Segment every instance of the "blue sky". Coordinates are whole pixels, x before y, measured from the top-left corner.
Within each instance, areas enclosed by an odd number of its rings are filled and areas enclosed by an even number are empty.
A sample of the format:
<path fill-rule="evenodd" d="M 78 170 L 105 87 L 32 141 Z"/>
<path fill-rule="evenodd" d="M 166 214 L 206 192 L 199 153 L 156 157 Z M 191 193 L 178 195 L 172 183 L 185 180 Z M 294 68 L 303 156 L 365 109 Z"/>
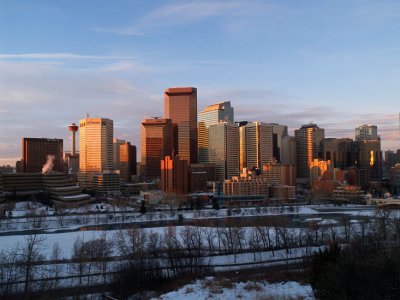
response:
<path fill-rule="evenodd" d="M 126 139 L 140 147 L 140 121 L 145 117 L 163 115 L 163 89 L 172 86 L 193 86 L 198 88 L 198 109 L 217 101 L 230 100 L 235 109 L 235 119 L 274 122 L 288 125 L 291 131 L 311 121 L 326 129 L 327 137 L 354 137 L 354 127 L 364 124 L 377 124 L 384 149 L 400 149 L 400 135 L 398 131 L 398 115 L 400 108 L 400 1 L 339 0 L 335 1 L 269 1 L 265 0 L 141 1 L 128 0 L 110 1 L 93 0 L 83 1 L 43 1 L 0 0 L 0 129 L 0 164 L 12 163 L 21 157 L 21 137 L 56 137 L 65 139 L 64 148 L 69 151 L 70 143 L 66 124 L 78 121 L 87 114 L 114 119 L 114 137 Z"/>

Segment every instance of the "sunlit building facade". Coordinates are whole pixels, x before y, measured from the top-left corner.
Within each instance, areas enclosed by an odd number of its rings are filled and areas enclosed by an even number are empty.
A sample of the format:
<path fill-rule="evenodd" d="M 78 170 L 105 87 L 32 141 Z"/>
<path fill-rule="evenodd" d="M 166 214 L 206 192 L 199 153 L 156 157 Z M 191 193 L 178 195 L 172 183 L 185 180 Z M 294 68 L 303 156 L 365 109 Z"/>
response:
<path fill-rule="evenodd" d="M 93 176 L 97 173 L 108 172 L 112 171 L 114 167 L 113 158 L 113 121 L 106 118 L 86 118 L 79 121 L 79 135 L 80 139 L 79 152 L 80 155 L 79 160 L 79 174 L 78 176 L 80 184 L 90 189 L 93 185 Z"/>
<path fill-rule="evenodd" d="M 234 110 L 231 106 L 230 101 L 213 104 L 207 107 L 202 111 L 198 113 L 198 157 L 199 163 L 208 163 L 208 130 L 209 126 L 218 124 L 219 122 L 223 122 L 234 123 Z"/>
<path fill-rule="evenodd" d="M 312 186 L 314 182 L 318 181 L 320 177 L 324 175 L 325 172 L 333 172 L 333 169 L 330 160 L 324 161 L 326 160 L 314 159 L 313 159 L 309 165 L 310 171 L 310 185 Z"/>
<path fill-rule="evenodd" d="M 162 160 L 160 161 L 161 171 L 161 188 L 163 192 L 170 193 L 183 194 L 187 194 L 189 190 L 189 177 L 188 162 L 185 160 L 181 160 L 178 155 L 173 157 L 167 156 Z"/>
<path fill-rule="evenodd" d="M 197 149 L 197 141 L 198 137 L 197 128 L 197 89 L 192 87 L 178 87 L 174 88 L 169 88 L 164 91 L 164 110 L 165 118 L 172 120 L 173 128 L 173 145 L 174 155 L 179 155 L 182 160 L 186 160 L 189 164 L 193 163 L 197 163 L 198 150 Z"/>
<path fill-rule="evenodd" d="M 209 162 L 215 164 L 216 172 L 216 180 L 221 181 L 239 175 L 239 129 L 236 124 L 224 122 L 216 125 L 211 125 L 209 128 Z"/>
<path fill-rule="evenodd" d="M 319 157 L 320 147 L 321 141 L 325 138 L 325 133 L 324 129 L 320 128 L 315 124 L 308 124 L 303 126 L 299 129 L 295 130 L 296 145 L 297 163 L 297 182 L 307 184 L 309 183 L 309 178 L 310 170 L 309 166 L 311 162 Z"/>
<path fill-rule="evenodd" d="M 240 148 L 240 166 L 243 170 L 243 168 L 249 168 L 247 169 L 257 168 L 261 170 L 263 164 L 271 163 L 273 160 L 273 134 L 272 127 L 270 124 L 259 122 L 248 122 L 246 125 L 240 126 L 239 130 L 240 140 L 239 144 Z"/>
<path fill-rule="evenodd" d="M 155 180 L 161 178 L 161 174 L 160 161 L 166 156 L 172 156 L 173 152 L 173 128 L 171 119 L 157 118 L 145 119 L 141 124 L 141 177 L 145 180 Z"/>
<path fill-rule="evenodd" d="M 128 142 L 125 143 L 120 145 L 119 148 L 119 168 L 120 176 L 121 180 L 127 183 L 131 182 L 131 179 L 132 175 L 136 175 L 136 166 L 137 160 L 136 155 L 136 146 L 132 145 Z"/>
<path fill-rule="evenodd" d="M 296 186 L 296 165 L 286 165 L 280 164 L 275 161 L 272 163 L 262 165 L 262 172 L 263 176 L 267 179 L 269 185 L 279 185 Z"/>

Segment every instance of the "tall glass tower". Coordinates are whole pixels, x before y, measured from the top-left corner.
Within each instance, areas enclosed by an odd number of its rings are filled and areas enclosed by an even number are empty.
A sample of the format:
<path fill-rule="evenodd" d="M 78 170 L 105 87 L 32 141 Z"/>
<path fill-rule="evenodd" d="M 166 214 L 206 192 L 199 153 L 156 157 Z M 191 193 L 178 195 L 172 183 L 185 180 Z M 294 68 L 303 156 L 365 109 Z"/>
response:
<path fill-rule="evenodd" d="M 173 88 L 167 88 L 164 92 L 164 110 L 165 118 L 172 120 L 173 128 L 173 145 L 174 155 L 179 155 L 182 160 L 186 160 L 190 164 L 197 163 L 197 89 L 192 87 L 177 87 Z"/>
<path fill-rule="evenodd" d="M 204 110 L 198 113 L 198 159 L 200 163 L 208 163 L 209 161 L 208 153 L 209 139 L 209 128 L 211 125 L 215 125 L 222 122 L 234 123 L 234 110 L 231 106 L 230 100 L 226 102 L 222 102 L 216 103 L 206 107 Z"/>

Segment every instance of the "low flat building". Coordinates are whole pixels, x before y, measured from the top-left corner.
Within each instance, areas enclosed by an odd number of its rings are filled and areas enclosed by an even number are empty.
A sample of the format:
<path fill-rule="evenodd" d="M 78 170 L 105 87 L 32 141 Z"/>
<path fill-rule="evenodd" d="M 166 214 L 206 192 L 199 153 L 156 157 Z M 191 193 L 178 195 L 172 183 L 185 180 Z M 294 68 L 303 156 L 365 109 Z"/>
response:
<path fill-rule="evenodd" d="M 269 199 L 281 202 L 294 202 L 295 200 L 295 186 L 280 185 L 277 185 L 269 187 Z"/>
<path fill-rule="evenodd" d="M 360 187 L 358 186 L 346 185 L 348 186 L 340 186 L 334 189 L 333 192 L 333 198 L 335 202 L 340 203 L 364 203 L 362 195 L 364 194 Z"/>
<path fill-rule="evenodd" d="M 67 207 L 74 207 L 89 203 L 93 201 L 89 194 L 82 193 L 81 187 L 73 183 L 71 178 L 63 173 L 55 172 L 45 174 L 39 173 L 4 174 L 2 175 L 2 179 L 4 194 L 9 201 L 15 201 L 26 198 L 36 200 L 34 199 L 41 200 L 38 198 L 46 194 L 48 195 L 50 199 L 56 206 Z"/>
<path fill-rule="evenodd" d="M 267 164 L 262 165 L 262 173 L 265 178 L 267 178 L 269 184 L 285 185 L 292 186 L 296 186 L 296 165 L 288 165 L 280 164 L 275 161 L 274 162 Z"/>
<path fill-rule="evenodd" d="M 228 208 L 237 207 L 245 207 L 264 206 L 267 204 L 267 200 L 266 195 L 252 195 L 248 196 L 244 195 L 220 195 L 218 196 L 214 196 L 214 199 L 218 202 L 220 206 Z"/>
<path fill-rule="evenodd" d="M 242 195 L 264 195 L 268 198 L 268 188 L 267 179 L 262 176 L 257 176 L 255 171 L 248 172 L 245 168 L 244 171 L 240 176 L 234 176 L 229 180 L 225 180 L 223 183 L 223 195 L 233 195 L 237 196 Z"/>
<path fill-rule="evenodd" d="M 97 173 L 93 175 L 93 190 L 98 194 L 108 194 L 119 193 L 120 191 L 120 178 L 119 174 L 115 173 L 104 172 L 102 173 Z"/>

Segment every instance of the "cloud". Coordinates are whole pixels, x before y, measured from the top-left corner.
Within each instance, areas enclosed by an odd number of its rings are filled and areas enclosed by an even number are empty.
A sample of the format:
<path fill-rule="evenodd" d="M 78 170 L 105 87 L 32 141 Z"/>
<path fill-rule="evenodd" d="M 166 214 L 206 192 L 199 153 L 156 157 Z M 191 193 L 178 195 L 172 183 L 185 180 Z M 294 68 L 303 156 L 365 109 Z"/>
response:
<path fill-rule="evenodd" d="M 165 31 L 178 26 L 183 26 L 192 24 L 217 16 L 221 17 L 230 15 L 233 16 L 244 13 L 257 4 L 257 1 L 245 1 L 241 0 L 235 1 L 225 1 L 219 0 L 209 1 L 183 1 L 158 8 L 138 20 L 133 24 L 134 25 L 116 28 L 108 28 L 94 27 L 90 29 L 98 32 L 113 33 L 122 35 L 141 36 L 146 36 L 155 31 Z"/>
<path fill-rule="evenodd" d="M 16 60 L 14 59 L 23 60 L 80 60 L 134 60 L 134 57 L 111 56 L 91 55 L 86 55 L 71 53 L 30 53 L 14 54 L 0 53 L 0 60 Z"/>
<path fill-rule="evenodd" d="M 140 146 L 140 121 L 148 114 L 162 115 L 163 105 L 162 89 L 143 84 L 147 80 L 145 68 L 130 68 L 125 72 L 107 70 L 108 62 L 102 65 L 84 69 L 71 68 L 63 64 L 53 64 L 46 61 L 0 61 L 0 110 L 8 113 L 1 113 L 0 126 L 7 129 L 0 131 L 0 156 L 3 160 L 21 156 L 21 137 L 37 137 L 64 138 L 64 150 L 69 150 L 70 146 L 67 125 L 73 122 L 78 122 L 87 112 L 93 117 L 97 116 L 110 118 L 114 120 L 114 135 L 118 137 L 122 136 L 129 141 Z M 111 65 L 121 63 L 112 61 Z"/>

